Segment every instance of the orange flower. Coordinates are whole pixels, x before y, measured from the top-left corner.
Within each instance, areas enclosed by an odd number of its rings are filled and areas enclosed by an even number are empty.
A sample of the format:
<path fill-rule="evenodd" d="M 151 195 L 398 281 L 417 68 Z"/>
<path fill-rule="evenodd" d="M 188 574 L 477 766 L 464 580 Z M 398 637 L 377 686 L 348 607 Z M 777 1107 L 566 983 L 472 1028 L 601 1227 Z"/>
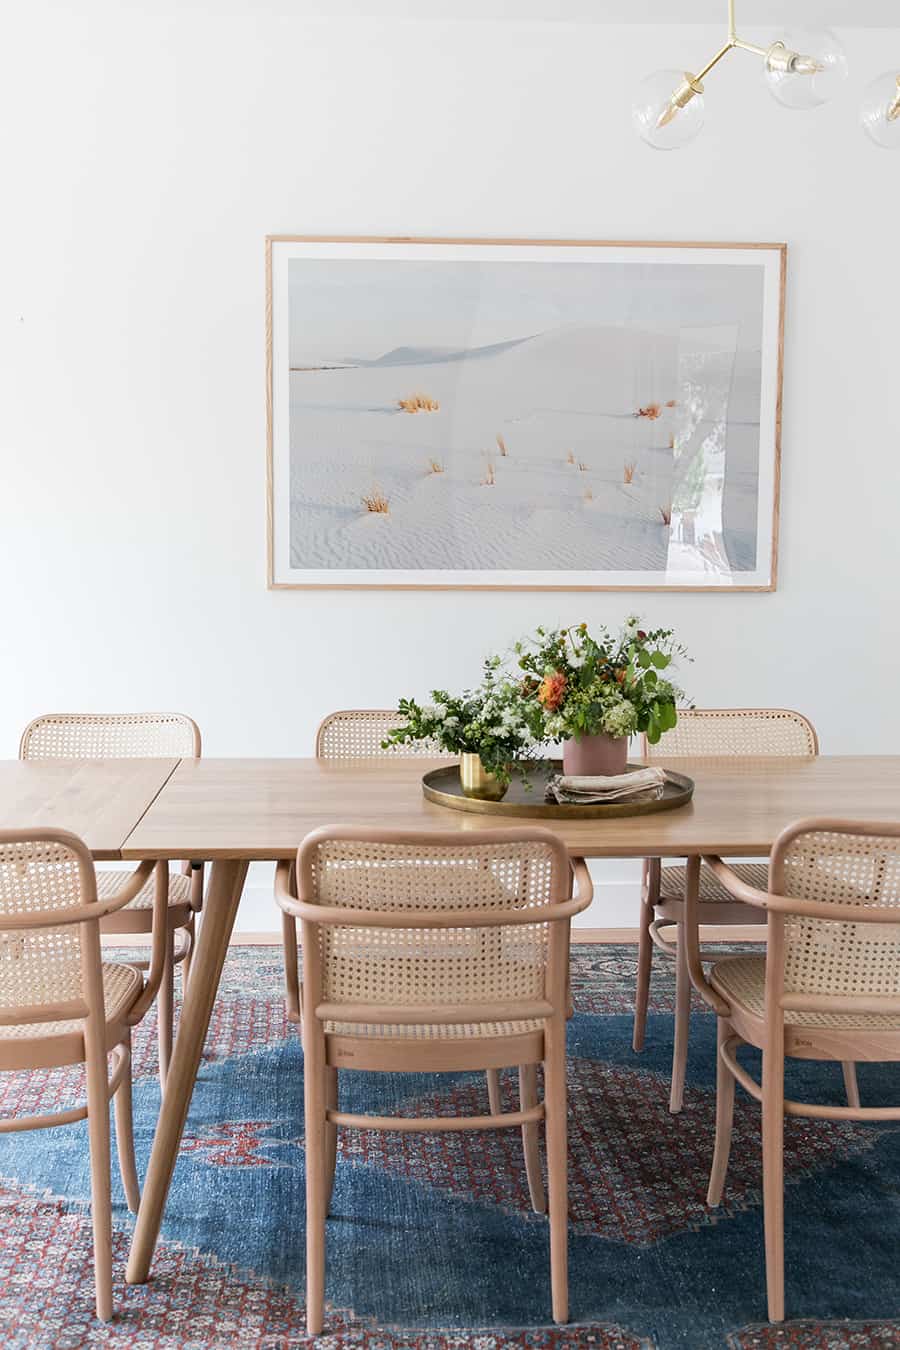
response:
<path fill-rule="evenodd" d="M 565 675 L 561 672 L 556 671 L 544 677 L 538 689 L 538 700 L 546 710 L 552 712 L 557 710 L 562 702 L 564 697 L 567 683 Z"/>

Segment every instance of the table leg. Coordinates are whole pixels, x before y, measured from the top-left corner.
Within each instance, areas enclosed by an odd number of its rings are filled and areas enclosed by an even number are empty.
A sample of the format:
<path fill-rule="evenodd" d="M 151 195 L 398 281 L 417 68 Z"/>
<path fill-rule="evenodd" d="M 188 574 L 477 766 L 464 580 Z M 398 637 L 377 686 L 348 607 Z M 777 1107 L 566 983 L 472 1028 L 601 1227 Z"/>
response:
<path fill-rule="evenodd" d="M 165 1204 L 201 1058 L 202 1051 L 247 870 L 247 863 L 231 859 L 213 862 L 204 911 L 204 917 L 188 983 L 151 1154 L 126 1273 L 129 1285 L 146 1282 L 160 1229 Z"/>

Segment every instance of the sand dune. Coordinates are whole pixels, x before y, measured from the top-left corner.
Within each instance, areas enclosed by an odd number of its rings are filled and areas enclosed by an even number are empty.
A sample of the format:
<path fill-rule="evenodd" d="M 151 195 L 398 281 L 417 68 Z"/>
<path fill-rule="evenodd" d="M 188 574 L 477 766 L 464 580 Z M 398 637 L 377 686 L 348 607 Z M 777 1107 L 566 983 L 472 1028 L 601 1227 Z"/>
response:
<path fill-rule="evenodd" d="M 696 533 L 722 535 L 715 544 L 734 571 L 755 566 L 760 353 L 734 355 L 734 330 L 707 329 L 667 333 L 577 325 L 477 350 L 472 361 L 431 349 L 427 363 L 403 347 L 355 368 L 294 371 L 291 375 L 291 559 L 293 567 L 659 571 L 676 548 L 680 565 L 705 570 L 715 552 Z M 397 411 L 397 400 L 419 387 L 440 404 L 439 411 L 416 417 Z M 387 516 L 366 513 L 361 497 L 378 487 L 390 503 Z M 638 408 L 675 401 L 654 420 L 634 416 Z M 633 482 L 622 482 L 625 463 L 635 463 Z M 489 462 L 494 465 L 494 486 L 483 486 Z M 672 506 L 672 525 L 663 524 L 660 511 Z M 442 464 L 442 473 L 428 472 L 432 459 Z M 499 454 L 498 434 L 509 452 Z"/>

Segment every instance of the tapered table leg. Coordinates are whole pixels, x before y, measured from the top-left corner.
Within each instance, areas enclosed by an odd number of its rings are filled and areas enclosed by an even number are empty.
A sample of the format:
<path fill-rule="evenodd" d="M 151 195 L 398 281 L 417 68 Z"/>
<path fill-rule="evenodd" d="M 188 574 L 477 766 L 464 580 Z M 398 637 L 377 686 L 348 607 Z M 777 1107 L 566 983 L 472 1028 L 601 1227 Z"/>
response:
<path fill-rule="evenodd" d="M 146 1282 L 160 1231 L 162 1216 L 201 1058 L 202 1051 L 247 870 L 247 863 L 233 859 L 213 862 L 204 915 L 169 1070 L 126 1272 L 127 1283 L 134 1284 Z"/>

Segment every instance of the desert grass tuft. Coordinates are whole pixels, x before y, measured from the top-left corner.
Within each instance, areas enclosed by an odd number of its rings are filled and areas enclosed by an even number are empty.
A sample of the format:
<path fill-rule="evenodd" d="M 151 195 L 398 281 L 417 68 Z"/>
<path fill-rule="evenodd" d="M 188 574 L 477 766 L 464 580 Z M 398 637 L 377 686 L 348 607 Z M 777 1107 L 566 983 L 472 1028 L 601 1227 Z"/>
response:
<path fill-rule="evenodd" d="M 408 413 L 414 414 L 422 411 L 429 412 L 439 411 L 440 405 L 438 401 L 422 393 L 417 393 L 398 400 L 398 407 Z"/>
<path fill-rule="evenodd" d="M 428 463 L 428 474 L 431 475 L 444 473 L 444 466 L 440 460 L 433 458 L 429 458 Z"/>
<path fill-rule="evenodd" d="M 500 434 L 496 434 L 496 441 L 501 457 L 508 457 L 509 453 L 508 448 L 505 442 L 504 437 Z"/>
<path fill-rule="evenodd" d="M 380 488 L 375 487 L 367 494 L 362 497 L 361 501 L 367 512 L 378 514 L 389 514 L 389 503 Z"/>
<path fill-rule="evenodd" d="M 488 462 L 485 478 L 481 480 L 481 486 L 491 486 L 495 485 L 495 471 L 493 463 Z"/>
<path fill-rule="evenodd" d="M 658 507 L 660 517 L 663 524 L 667 526 L 671 525 L 672 513 L 671 503 L 667 505 Z"/>
<path fill-rule="evenodd" d="M 636 469 L 636 462 L 632 461 L 630 462 L 625 462 L 623 466 L 623 484 L 630 484 L 633 482 Z"/>

